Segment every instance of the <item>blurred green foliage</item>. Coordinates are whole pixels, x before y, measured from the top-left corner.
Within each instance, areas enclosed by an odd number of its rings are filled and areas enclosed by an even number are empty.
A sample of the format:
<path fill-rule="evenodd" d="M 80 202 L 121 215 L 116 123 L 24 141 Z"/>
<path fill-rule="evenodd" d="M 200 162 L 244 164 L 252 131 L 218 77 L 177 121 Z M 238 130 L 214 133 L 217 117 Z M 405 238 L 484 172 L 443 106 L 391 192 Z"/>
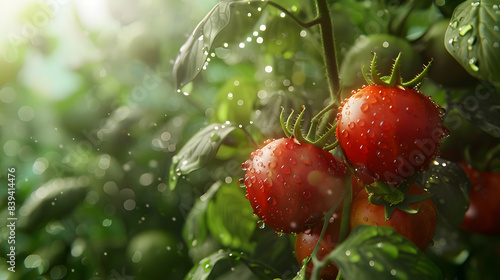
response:
<path fill-rule="evenodd" d="M 206 122 L 204 110 L 208 110 L 203 100 L 190 101 L 175 90 L 172 84 L 172 63 L 188 33 L 217 1 L 62 1 L 57 0 L 35 1 L 1 2 L 0 47 L 0 178 L 3 182 L 0 197 L 0 253 L 0 279 L 133 279 L 178 279 L 188 272 L 192 264 L 181 236 L 183 222 L 199 193 L 207 186 L 202 176 L 197 181 L 200 190 L 184 188 L 174 192 L 168 188 L 167 170 L 173 155 L 187 138 Z M 7 180 L 7 168 L 15 167 L 16 182 L 15 213 L 17 218 L 15 272 L 8 271 L 7 257 L 11 244 L 4 242 L 10 234 L 7 224 L 7 191 L 3 187 Z"/>

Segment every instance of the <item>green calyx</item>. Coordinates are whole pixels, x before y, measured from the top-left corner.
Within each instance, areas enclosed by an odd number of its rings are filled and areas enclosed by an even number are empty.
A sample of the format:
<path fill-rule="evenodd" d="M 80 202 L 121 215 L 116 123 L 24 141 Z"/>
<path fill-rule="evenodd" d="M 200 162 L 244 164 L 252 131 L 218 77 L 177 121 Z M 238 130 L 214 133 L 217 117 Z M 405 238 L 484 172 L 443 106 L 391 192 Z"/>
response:
<path fill-rule="evenodd" d="M 303 106 L 294 123 L 294 111 L 292 111 L 285 122 L 283 115 L 285 110 L 282 106 L 282 111 L 280 117 L 280 122 L 284 132 L 287 137 L 294 137 L 297 141 L 310 144 L 321 148 L 328 151 L 334 149 L 338 144 L 337 140 L 329 145 L 331 137 L 334 135 L 336 129 L 337 123 L 326 129 L 319 129 L 321 118 L 334 107 L 334 103 L 325 108 L 314 117 L 311 119 L 311 123 L 307 134 L 303 135 L 302 125 L 302 121 L 305 109 L 305 106 Z"/>
<path fill-rule="evenodd" d="M 410 195 L 405 194 L 409 187 L 412 185 L 411 180 L 402 183 L 397 187 L 392 186 L 380 181 L 375 183 L 376 186 L 368 185 L 365 188 L 369 195 L 369 199 L 370 203 L 385 207 L 385 217 L 386 221 L 390 219 L 394 211 L 398 209 L 406 213 L 413 215 L 419 212 L 420 208 L 415 209 L 410 206 L 410 204 L 414 204 L 422 201 L 430 197 L 432 194 Z"/>
<path fill-rule="evenodd" d="M 420 73 L 411 80 L 406 82 L 404 82 L 401 76 L 400 71 L 401 60 L 400 59 L 402 53 L 400 52 L 394 62 L 390 76 L 381 76 L 377 71 L 377 56 L 375 52 L 371 52 L 374 56 L 373 57 L 370 68 L 370 72 L 369 74 L 363 66 L 362 72 L 365 79 L 369 84 L 373 84 L 381 86 L 392 87 L 414 88 L 419 86 L 423 80 L 428 70 L 432 60 L 425 66 L 421 73 Z"/>

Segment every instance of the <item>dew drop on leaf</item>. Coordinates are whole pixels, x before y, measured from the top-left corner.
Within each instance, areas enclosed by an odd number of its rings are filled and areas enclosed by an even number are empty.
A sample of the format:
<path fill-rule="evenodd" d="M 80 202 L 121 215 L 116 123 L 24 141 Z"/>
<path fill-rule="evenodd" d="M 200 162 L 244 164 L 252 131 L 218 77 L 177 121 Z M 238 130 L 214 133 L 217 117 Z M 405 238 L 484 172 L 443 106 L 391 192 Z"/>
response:
<path fill-rule="evenodd" d="M 478 62 L 477 58 L 471 58 L 468 63 L 472 70 L 477 72 L 478 70 L 479 72 Z"/>

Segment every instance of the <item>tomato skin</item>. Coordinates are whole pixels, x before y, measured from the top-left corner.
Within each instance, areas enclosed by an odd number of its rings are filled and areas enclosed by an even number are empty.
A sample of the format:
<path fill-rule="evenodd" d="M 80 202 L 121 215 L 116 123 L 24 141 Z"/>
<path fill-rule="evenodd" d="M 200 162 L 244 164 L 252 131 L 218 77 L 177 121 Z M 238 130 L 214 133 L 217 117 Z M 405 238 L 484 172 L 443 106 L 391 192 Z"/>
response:
<path fill-rule="evenodd" d="M 277 231 L 281 231 L 285 233 L 298 232 L 302 231 L 318 221 L 332 207 L 341 199 L 343 195 L 346 170 L 345 164 L 327 151 L 307 143 L 300 143 L 293 137 L 267 141 L 264 147 L 253 152 L 250 159 L 241 166 L 246 170 L 244 181 L 246 187 L 247 195 L 256 215 L 267 225 Z"/>
<path fill-rule="evenodd" d="M 431 101 L 429 97 L 413 89 L 388 87 L 375 85 L 370 85 L 363 88 L 344 101 L 337 118 L 338 122 L 336 133 L 341 146 L 348 160 L 355 169 L 358 176 L 366 185 L 375 181 L 400 182 L 411 176 L 414 172 L 427 170 L 431 161 L 437 155 L 439 144 L 446 131 L 442 123 L 440 107 Z"/>
<path fill-rule="evenodd" d="M 463 221 L 461 227 L 468 231 L 486 235 L 500 235 L 500 224 L 499 220 L 500 214 L 500 173 L 496 173 L 476 170 L 469 165 L 462 164 L 462 167 L 465 171 L 471 182 L 470 199 L 470 204 Z"/>
<path fill-rule="evenodd" d="M 430 198 L 415 204 L 409 204 L 413 208 L 421 207 L 418 213 L 414 215 L 409 214 L 397 209 L 393 213 L 391 217 L 388 221 L 385 220 L 384 207 L 370 203 L 368 199 L 368 193 L 363 191 L 358 193 L 353 199 L 350 218 L 350 226 L 351 230 L 358 225 L 388 226 L 393 228 L 401 235 L 407 238 L 411 241 L 422 251 L 429 245 L 434 235 L 437 223 L 437 214 L 435 206 Z M 406 193 L 412 195 L 427 193 L 423 189 L 413 184 Z"/>
<path fill-rule="evenodd" d="M 323 223 L 317 223 L 314 227 L 298 234 L 295 243 L 295 255 L 299 264 L 302 265 L 303 259 L 311 255 L 319 239 L 323 227 Z M 336 213 L 332 218 L 329 223 L 317 254 L 317 258 L 321 261 L 325 257 L 334 249 L 338 242 L 341 222 L 340 221 L 340 214 Z M 331 279 L 335 279 L 338 273 L 338 268 L 334 263 L 330 263 L 321 270 L 320 279 L 326 280 Z M 310 278 L 314 264 L 311 261 L 306 268 L 306 278 Z"/>

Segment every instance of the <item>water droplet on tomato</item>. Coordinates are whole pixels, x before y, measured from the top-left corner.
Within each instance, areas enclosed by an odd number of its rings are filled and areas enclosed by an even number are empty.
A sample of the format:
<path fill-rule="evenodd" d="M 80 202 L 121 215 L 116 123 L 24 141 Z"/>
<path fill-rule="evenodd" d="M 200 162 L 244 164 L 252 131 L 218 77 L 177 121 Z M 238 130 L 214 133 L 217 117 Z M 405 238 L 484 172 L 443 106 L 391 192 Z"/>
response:
<path fill-rule="evenodd" d="M 363 103 L 360 108 L 362 112 L 366 112 L 369 108 L 369 104 L 367 103 Z"/>
<path fill-rule="evenodd" d="M 312 161 L 309 156 L 305 155 L 301 155 L 300 159 L 304 164 L 309 166 L 312 165 Z"/>
<path fill-rule="evenodd" d="M 360 127 L 363 127 L 365 125 L 365 121 L 362 119 L 358 119 L 357 122 Z"/>
<path fill-rule="evenodd" d="M 281 172 L 284 174 L 289 174 L 291 173 L 291 169 L 287 166 L 286 165 L 282 165 L 281 168 Z"/>
<path fill-rule="evenodd" d="M 352 129 L 355 127 L 355 123 L 353 122 L 349 122 L 348 127 Z"/>
<path fill-rule="evenodd" d="M 293 165 L 297 164 L 296 163 L 296 159 L 294 158 L 290 158 L 290 163 Z"/>
<path fill-rule="evenodd" d="M 272 198 L 271 196 L 267 198 L 267 203 L 271 205 L 271 206 L 275 206 L 277 202 L 276 201 L 273 197 Z"/>
<path fill-rule="evenodd" d="M 374 138 L 375 134 L 373 131 L 369 130 L 367 132 L 368 137 L 373 138 Z"/>
<path fill-rule="evenodd" d="M 251 176 L 250 178 L 250 182 L 253 183 L 255 183 L 257 179 L 256 178 L 255 176 Z"/>
<path fill-rule="evenodd" d="M 271 179 L 267 178 L 265 180 L 264 178 L 263 185 L 268 188 L 272 187 L 273 184 Z"/>
<path fill-rule="evenodd" d="M 341 132 L 341 135 L 344 137 L 348 137 L 349 136 L 349 132 L 345 129 L 344 128 Z"/>
<path fill-rule="evenodd" d="M 293 176 L 293 179 L 296 183 L 300 183 L 298 184 L 302 183 L 302 179 L 301 176 L 296 174 L 296 175 Z"/>
<path fill-rule="evenodd" d="M 274 148 L 272 152 L 273 155 L 279 157 L 282 153 L 282 151 L 280 149 Z"/>
<path fill-rule="evenodd" d="M 259 229 L 264 229 L 266 225 L 265 224 L 264 222 L 259 220 L 258 222 L 257 220 L 257 225 Z"/>
<path fill-rule="evenodd" d="M 359 147 L 361 153 L 365 153 L 364 154 L 368 153 L 368 148 L 366 146 L 362 145 Z"/>
<path fill-rule="evenodd" d="M 384 157 L 384 153 L 381 151 L 377 151 L 376 154 L 379 158 L 383 158 Z"/>
<path fill-rule="evenodd" d="M 378 101 L 376 97 L 374 96 L 369 95 L 369 96 L 366 97 L 366 100 L 369 102 L 367 103 L 374 104 L 378 102 Z"/>
<path fill-rule="evenodd" d="M 311 192 L 309 191 L 304 191 L 302 194 L 304 198 L 309 199 L 311 196 Z"/>
<path fill-rule="evenodd" d="M 381 121 L 380 124 L 381 129 L 386 131 L 391 129 L 391 125 L 387 122 Z"/>
<path fill-rule="evenodd" d="M 284 181 L 283 176 L 282 177 L 279 173 L 276 177 L 278 181 L 283 182 Z"/>
<path fill-rule="evenodd" d="M 244 163 L 242 163 L 241 167 L 243 171 L 244 171 L 248 170 L 246 169 L 250 167 L 252 162 L 249 160 L 245 161 Z"/>
<path fill-rule="evenodd" d="M 277 162 L 275 161 L 270 161 L 269 166 L 270 169 L 275 169 L 277 166 Z"/>
<path fill-rule="evenodd" d="M 245 178 L 241 178 L 238 180 L 238 184 L 241 188 L 245 188 L 246 187 L 245 182 L 246 181 Z"/>

